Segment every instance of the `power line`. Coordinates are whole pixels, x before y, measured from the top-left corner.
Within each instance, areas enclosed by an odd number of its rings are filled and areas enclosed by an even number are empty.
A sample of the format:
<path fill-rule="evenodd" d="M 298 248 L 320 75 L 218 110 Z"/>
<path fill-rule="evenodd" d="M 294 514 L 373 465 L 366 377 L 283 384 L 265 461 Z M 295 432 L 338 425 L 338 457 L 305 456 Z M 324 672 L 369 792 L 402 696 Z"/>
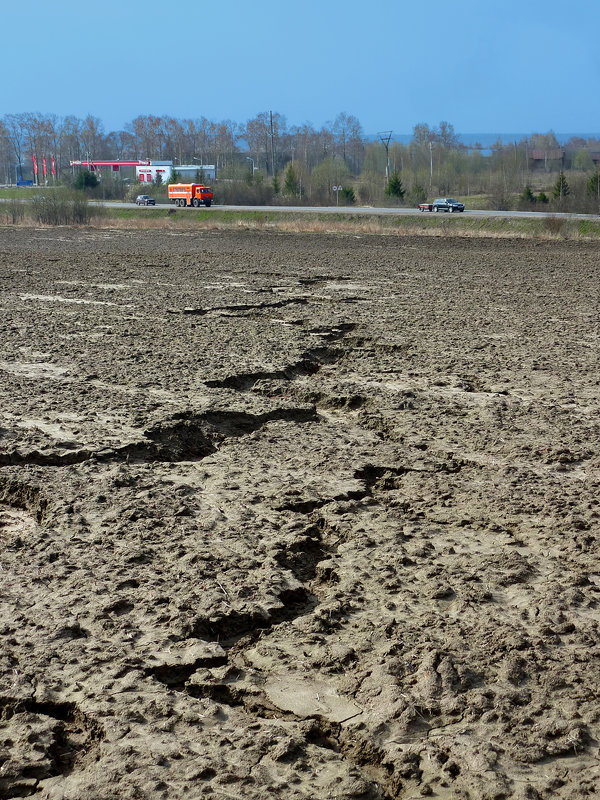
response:
<path fill-rule="evenodd" d="M 389 145 L 392 135 L 393 131 L 388 131 L 378 132 L 377 136 L 378 135 L 385 148 L 386 152 L 386 184 L 389 180 L 389 169 L 390 165 L 389 156 Z"/>

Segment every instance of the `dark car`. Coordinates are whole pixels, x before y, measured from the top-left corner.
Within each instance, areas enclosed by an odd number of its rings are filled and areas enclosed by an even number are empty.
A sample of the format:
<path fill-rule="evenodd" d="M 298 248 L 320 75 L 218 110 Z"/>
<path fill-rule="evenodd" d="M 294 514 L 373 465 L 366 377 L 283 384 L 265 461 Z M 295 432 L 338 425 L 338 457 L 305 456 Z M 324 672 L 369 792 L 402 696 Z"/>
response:
<path fill-rule="evenodd" d="M 147 206 L 156 204 L 156 200 L 148 195 L 138 195 L 135 201 L 137 205 L 143 205 Z"/>
<path fill-rule="evenodd" d="M 452 198 L 436 198 L 432 205 L 433 211 L 437 212 L 441 210 L 448 212 L 464 212 L 465 207 L 464 204 Z"/>

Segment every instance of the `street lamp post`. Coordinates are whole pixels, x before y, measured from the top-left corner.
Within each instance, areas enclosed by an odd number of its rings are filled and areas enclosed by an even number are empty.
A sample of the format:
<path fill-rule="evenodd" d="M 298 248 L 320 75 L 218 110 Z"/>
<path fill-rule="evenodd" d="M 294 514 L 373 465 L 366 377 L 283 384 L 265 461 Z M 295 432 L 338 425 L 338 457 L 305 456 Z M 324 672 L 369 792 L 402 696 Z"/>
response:
<path fill-rule="evenodd" d="M 200 161 L 201 162 L 198 166 L 199 168 L 196 174 L 196 178 L 199 178 L 203 183 L 206 178 L 205 177 L 205 176 L 203 168 L 202 170 L 203 165 L 202 163 L 203 159 L 199 157 L 194 156 L 193 155 L 192 160 Z"/>
<path fill-rule="evenodd" d="M 254 163 L 254 159 L 251 157 L 247 157 L 245 158 L 251 162 L 252 173 L 252 177 L 254 176 L 254 172 L 255 172 L 257 168 L 255 168 Z"/>

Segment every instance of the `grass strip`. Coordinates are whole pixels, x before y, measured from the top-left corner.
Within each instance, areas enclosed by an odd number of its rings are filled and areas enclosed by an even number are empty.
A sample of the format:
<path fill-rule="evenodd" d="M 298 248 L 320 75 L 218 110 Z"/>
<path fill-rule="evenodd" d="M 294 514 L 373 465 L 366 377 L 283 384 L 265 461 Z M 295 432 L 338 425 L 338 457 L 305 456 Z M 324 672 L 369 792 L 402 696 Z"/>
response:
<path fill-rule="evenodd" d="M 104 208 L 100 224 L 105 227 L 112 225 L 136 228 L 158 228 L 165 227 L 184 230 L 247 229 L 269 229 L 283 232 L 375 234 L 418 235 L 452 237 L 489 237 L 563 239 L 600 239 L 600 220 L 584 220 L 559 217 L 485 217 L 402 215 L 358 214 L 251 210 L 231 210 L 214 207 L 210 209 L 184 210 L 156 208 L 130 209 Z"/>

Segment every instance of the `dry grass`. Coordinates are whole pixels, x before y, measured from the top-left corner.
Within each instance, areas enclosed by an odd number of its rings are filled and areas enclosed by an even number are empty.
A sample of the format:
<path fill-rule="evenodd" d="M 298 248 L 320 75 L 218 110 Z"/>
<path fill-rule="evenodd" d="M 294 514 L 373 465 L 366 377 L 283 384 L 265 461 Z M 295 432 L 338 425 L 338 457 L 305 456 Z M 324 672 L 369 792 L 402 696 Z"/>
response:
<path fill-rule="evenodd" d="M 578 221 L 560 220 L 560 225 L 556 225 L 544 218 L 537 219 L 513 218 L 481 218 L 469 220 L 431 220 L 407 217 L 393 218 L 376 217 L 320 218 L 316 219 L 308 215 L 278 214 L 266 217 L 261 216 L 238 218 L 232 214 L 231 219 L 211 218 L 206 215 L 201 219 L 146 218 L 142 219 L 116 219 L 110 217 L 96 221 L 95 227 L 123 230 L 153 230 L 162 229 L 176 232 L 233 230 L 288 232 L 300 234 L 324 234 L 410 236 L 445 238 L 510 238 L 551 240 L 556 239 L 600 239 L 600 223 L 590 222 L 583 228 Z"/>
<path fill-rule="evenodd" d="M 445 238 L 508 238 L 553 240 L 559 239 L 600 240 L 600 220 L 575 220 L 553 217 L 528 218 L 522 217 L 448 217 L 398 216 L 326 214 L 303 214 L 279 212 L 254 211 L 244 212 L 215 209 L 198 213 L 166 213 L 162 210 L 127 211 L 102 209 L 102 213 L 92 218 L 86 227 L 119 230 L 163 230 L 171 232 L 192 232 L 230 230 L 267 231 L 312 234 L 415 236 Z M 20 226 L 40 225 L 39 221 L 34 221 L 26 215 L 23 219 L 16 220 L 14 224 Z M 6 223 L 10 226 L 10 220 L 5 216 Z"/>

